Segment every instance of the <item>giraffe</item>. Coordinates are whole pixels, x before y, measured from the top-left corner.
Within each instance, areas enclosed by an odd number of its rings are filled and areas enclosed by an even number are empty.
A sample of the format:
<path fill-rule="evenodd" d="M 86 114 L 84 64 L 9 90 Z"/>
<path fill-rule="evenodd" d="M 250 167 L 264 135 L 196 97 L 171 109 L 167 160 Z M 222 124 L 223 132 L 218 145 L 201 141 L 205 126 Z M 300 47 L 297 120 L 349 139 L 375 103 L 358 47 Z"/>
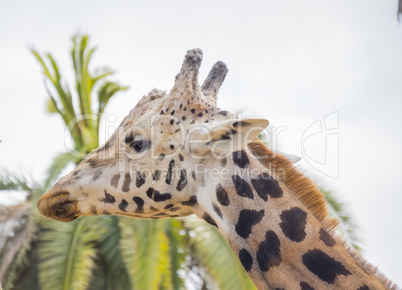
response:
<path fill-rule="evenodd" d="M 116 131 L 105 144 L 92 152 L 70 173 L 63 177 L 39 199 L 37 206 L 40 214 L 66 223 L 83 216 L 104 215 L 118 215 L 144 219 L 155 219 L 186 216 L 194 214 L 217 228 L 226 239 L 255 285 L 259 289 L 397 289 L 396 285 L 386 278 L 338 238 L 333 234 L 337 222 L 328 216 L 324 198 L 319 190 L 309 179 L 298 172 L 286 157 L 274 153 L 255 137 L 269 125 L 266 119 L 238 119 L 233 113 L 217 108 L 217 95 L 228 71 L 226 65 L 219 61 L 212 68 L 204 83 L 200 86 L 197 79 L 203 52 L 199 49 L 188 50 L 180 71 L 170 92 L 154 89 L 140 100 L 124 119 Z"/>

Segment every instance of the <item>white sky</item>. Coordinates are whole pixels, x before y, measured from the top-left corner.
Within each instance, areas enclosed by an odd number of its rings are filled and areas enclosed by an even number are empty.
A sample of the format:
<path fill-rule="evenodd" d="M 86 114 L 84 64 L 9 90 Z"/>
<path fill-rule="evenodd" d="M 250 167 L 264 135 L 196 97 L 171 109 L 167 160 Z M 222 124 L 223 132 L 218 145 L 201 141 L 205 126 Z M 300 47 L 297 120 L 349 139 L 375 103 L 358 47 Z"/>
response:
<path fill-rule="evenodd" d="M 38 179 L 42 178 L 53 156 L 60 152 L 65 152 L 63 126 L 58 117 L 45 114 L 46 95 L 39 66 L 29 52 L 30 47 L 53 52 L 64 74 L 72 79 L 72 69 L 69 57 L 70 37 L 75 32 L 80 31 L 92 35 L 91 43 L 99 48 L 93 60 L 96 65 L 107 65 L 117 70 L 116 80 L 131 87 L 129 91 L 118 95 L 110 104 L 106 113 L 115 115 L 118 119 L 109 126 L 116 126 L 143 95 L 155 87 L 169 91 L 187 49 L 199 47 L 205 52 L 200 79 L 204 78 L 215 61 L 222 60 L 229 66 L 229 73 L 220 93 L 219 106 L 233 112 L 245 109 L 248 116 L 266 117 L 274 127 L 286 126 L 287 130 L 279 134 L 278 143 L 282 151 L 302 156 L 302 135 L 310 126 L 334 112 L 339 112 L 339 128 L 332 131 L 339 134 L 339 147 L 336 134 L 327 136 L 328 146 L 327 163 L 321 171 L 336 172 L 339 158 L 339 177 L 329 178 L 307 162 L 305 157 L 299 164 L 301 168 L 327 189 L 334 190 L 349 207 L 360 227 L 360 235 L 365 240 L 364 255 L 390 278 L 402 284 L 401 252 L 402 230 L 401 190 L 402 138 L 402 25 L 396 21 L 397 0 L 281 1 L 112 1 L 44 1 L 23 1 L 0 2 L 0 138 L 4 140 L 0 145 L 0 167 L 29 174 Z M 304 142 L 304 149 L 308 156 L 320 161 L 325 159 L 325 134 L 313 136 Z M 102 142 L 109 132 L 102 132 Z"/>

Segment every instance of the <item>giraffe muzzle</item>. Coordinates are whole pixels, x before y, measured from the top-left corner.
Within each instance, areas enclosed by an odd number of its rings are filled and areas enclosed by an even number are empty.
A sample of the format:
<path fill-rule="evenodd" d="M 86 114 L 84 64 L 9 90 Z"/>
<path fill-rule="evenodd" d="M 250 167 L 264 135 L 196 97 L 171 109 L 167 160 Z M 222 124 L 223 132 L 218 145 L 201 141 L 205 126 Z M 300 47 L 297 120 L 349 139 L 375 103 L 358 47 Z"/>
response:
<path fill-rule="evenodd" d="M 38 210 L 40 214 L 46 217 L 54 219 L 59 221 L 68 222 L 72 221 L 78 218 L 79 216 L 78 201 L 71 199 L 70 195 L 67 191 L 63 191 L 53 192 L 50 190 L 43 195 L 39 200 L 37 206 Z"/>

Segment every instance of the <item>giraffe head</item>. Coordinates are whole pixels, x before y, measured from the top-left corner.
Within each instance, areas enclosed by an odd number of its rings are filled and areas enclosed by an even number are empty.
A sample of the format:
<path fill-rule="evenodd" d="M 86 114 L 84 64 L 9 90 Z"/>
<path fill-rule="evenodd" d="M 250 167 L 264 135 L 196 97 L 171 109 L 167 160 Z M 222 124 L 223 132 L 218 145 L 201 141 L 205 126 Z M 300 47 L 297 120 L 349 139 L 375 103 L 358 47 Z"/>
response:
<path fill-rule="evenodd" d="M 205 180 L 205 168 L 213 168 L 225 161 L 226 155 L 245 146 L 252 140 L 268 125 L 268 121 L 263 119 L 253 119 L 239 120 L 232 113 L 216 108 L 217 94 L 228 70 L 224 62 L 216 62 L 202 86 L 198 82 L 197 77 L 202 58 L 202 50 L 194 49 L 187 52 L 180 73 L 176 76 L 175 84 L 169 93 L 155 89 L 141 99 L 106 143 L 92 152 L 69 174 L 63 177 L 47 192 L 41 197 L 38 203 L 39 212 L 44 216 L 63 221 L 71 221 L 82 216 L 109 214 L 151 219 L 190 215 L 197 204 L 197 193 Z"/>

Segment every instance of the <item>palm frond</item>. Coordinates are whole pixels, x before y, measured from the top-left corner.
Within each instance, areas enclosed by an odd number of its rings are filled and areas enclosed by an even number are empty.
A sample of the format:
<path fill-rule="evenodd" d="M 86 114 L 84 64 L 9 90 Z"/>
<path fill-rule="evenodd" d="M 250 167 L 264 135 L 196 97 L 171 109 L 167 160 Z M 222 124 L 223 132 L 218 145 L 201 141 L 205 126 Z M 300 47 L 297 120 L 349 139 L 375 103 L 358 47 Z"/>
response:
<path fill-rule="evenodd" d="M 102 235 L 103 231 L 97 224 L 95 218 L 81 218 L 78 222 L 62 223 L 51 220 L 45 220 L 42 225 L 43 229 L 39 240 L 38 249 L 40 260 L 39 266 L 40 272 L 40 283 L 43 290 L 51 289 L 74 290 L 86 289 L 92 275 L 92 271 L 95 267 L 96 248 L 94 246 Z"/>
<path fill-rule="evenodd" d="M 29 244 L 29 250 L 28 248 L 24 259 L 27 261 L 24 263 L 22 268 L 17 272 L 18 276 L 16 276 L 14 284 L 12 288 L 6 288 L 3 290 L 30 289 L 41 289 L 39 283 L 38 255 L 36 249 L 36 245 L 35 240 Z"/>
<path fill-rule="evenodd" d="M 18 190 L 19 191 L 27 191 L 29 192 L 33 190 L 33 185 L 29 184 L 33 182 L 28 181 L 25 177 L 21 177 L 16 174 L 15 174 L 5 171 L 0 177 L 0 191 Z"/>
<path fill-rule="evenodd" d="M 54 86 L 57 91 L 59 98 L 62 102 L 63 106 L 63 111 L 65 111 L 68 118 L 70 120 L 76 116 L 76 114 L 73 106 L 71 94 L 69 89 L 68 86 L 63 86 L 61 83 L 61 77 L 58 66 L 52 55 L 48 52 L 47 56 L 54 72 L 53 77 L 51 80 Z"/>
<path fill-rule="evenodd" d="M 46 106 L 47 112 L 52 113 L 59 113 L 57 114 L 62 115 L 64 121 L 66 120 L 66 116 L 63 114 L 59 108 L 57 103 L 53 96 L 52 96 L 50 92 L 48 92 L 49 98 L 47 102 L 47 108 Z"/>
<path fill-rule="evenodd" d="M 352 217 L 350 213 L 348 212 L 347 207 L 344 202 L 339 201 L 333 192 L 326 190 L 321 189 L 321 191 L 324 195 L 327 202 L 327 204 L 330 215 L 337 219 L 340 222 L 337 230 L 341 237 L 344 239 L 358 252 L 362 250 L 361 246 L 362 242 L 361 238 L 358 237 L 357 230 L 357 226 Z"/>
<path fill-rule="evenodd" d="M 76 73 L 76 87 L 78 94 L 80 107 L 80 111 L 81 115 L 87 115 L 91 114 L 91 101 L 90 97 L 91 87 L 91 83 L 88 68 L 89 61 L 95 49 L 91 49 L 86 55 L 87 46 L 89 37 L 86 35 L 78 35 L 73 38 L 74 40 L 74 46 L 72 50 L 72 55 L 74 66 Z M 85 122 L 86 125 L 90 125 L 88 124 Z"/>
<path fill-rule="evenodd" d="M 32 48 L 31 51 L 31 52 L 35 57 L 38 62 L 39 62 L 43 69 L 43 72 L 46 77 L 50 79 L 52 79 L 52 75 L 49 70 L 46 64 L 43 59 L 40 55 L 36 50 Z"/>
<path fill-rule="evenodd" d="M 84 55 L 83 62 L 81 68 L 81 77 L 80 81 L 81 85 L 81 96 L 83 103 L 83 109 L 82 114 L 87 115 L 85 114 L 91 115 L 92 113 L 91 102 L 91 95 L 93 84 L 93 82 L 91 76 L 89 72 L 89 64 L 92 56 L 95 51 L 95 48 L 91 48 L 87 51 L 86 52 L 86 47 L 82 47 L 82 52 Z M 88 126 L 91 127 L 91 125 Z"/>
<path fill-rule="evenodd" d="M 77 116 L 76 115 L 72 102 L 72 98 L 69 90 L 67 86 L 63 86 L 61 82 L 61 78 L 58 66 L 52 55 L 50 53 L 46 54 L 52 68 L 52 71 L 38 52 L 34 49 L 30 49 L 32 53 L 43 69 L 44 74 L 46 79 L 50 82 L 57 93 L 57 98 L 50 92 L 45 81 L 45 86 L 50 98 L 51 106 L 50 108 L 57 111 L 61 116 L 66 125 Z M 81 133 L 78 126 L 73 126 L 71 133 L 74 141 L 80 144 Z M 58 102 L 62 103 L 59 106 Z M 49 102 L 48 107 L 49 109 Z"/>
<path fill-rule="evenodd" d="M 36 228 L 33 218 L 29 214 L 30 205 L 29 202 L 25 202 L 16 206 L 10 207 L 6 210 L 12 213 L 6 217 L 3 212 L 1 213 L 0 240 L 0 283 L 1 281 L 5 289 L 11 289 L 13 286 L 21 270 L 27 263 L 27 254 L 31 246 L 31 243 L 35 236 Z"/>
<path fill-rule="evenodd" d="M 123 91 L 128 89 L 128 87 L 126 86 L 121 86 L 118 84 L 114 82 L 110 82 L 106 81 L 99 89 L 98 94 L 98 119 L 99 121 L 104 112 L 105 108 L 110 100 L 114 95 L 120 91 Z"/>
<path fill-rule="evenodd" d="M 122 236 L 120 242 L 121 249 L 126 266 L 133 281 L 134 289 L 158 289 L 161 283 L 163 270 L 169 267 L 168 260 L 168 245 L 167 238 L 163 230 L 166 221 L 162 220 L 138 220 L 136 219 L 120 218 L 120 226 L 122 230 Z"/>
<path fill-rule="evenodd" d="M 46 55 L 50 64 L 52 68 L 52 72 L 46 63 L 39 53 L 35 49 L 31 49 L 32 54 L 34 55 L 37 60 L 41 65 L 43 69 L 44 74 L 51 83 L 57 92 L 57 94 L 62 104 L 63 110 L 66 114 L 69 120 L 71 120 L 75 117 L 75 113 L 72 104 L 71 96 L 67 87 L 64 87 L 61 83 L 61 78 L 58 66 L 52 55 L 49 53 Z"/>
<path fill-rule="evenodd" d="M 70 163 L 75 162 L 73 163 L 78 163 L 80 160 L 73 156 L 71 153 L 67 152 L 68 153 L 62 153 L 56 156 L 54 159 L 47 172 L 47 177 L 44 184 L 44 188 L 47 189 L 60 175 L 60 174 L 65 167 Z"/>
<path fill-rule="evenodd" d="M 115 74 L 113 73 L 115 72 L 104 69 L 104 70 L 96 72 L 93 74 L 92 79 L 93 85 L 94 85 L 99 81 L 106 77 Z"/>
<path fill-rule="evenodd" d="M 219 232 L 219 231 L 205 222 L 193 217 L 188 217 L 184 223 L 185 227 L 194 232 L 194 237 L 191 238 L 190 242 L 192 253 L 195 257 L 208 272 L 213 279 L 219 289 L 256 289 L 244 270 L 242 266 L 225 239 Z"/>
<path fill-rule="evenodd" d="M 181 222 L 174 218 L 166 220 L 165 230 L 165 234 L 168 238 L 169 254 L 168 256 L 169 260 L 169 267 L 165 268 L 163 275 L 163 280 L 162 284 L 164 289 L 184 289 L 184 282 L 185 262 L 186 254 L 185 250 L 186 246 L 186 241 L 183 234 L 180 233 L 183 231 L 183 226 Z"/>
<path fill-rule="evenodd" d="M 26 213 L 35 216 L 35 224 L 37 221 L 38 212 L 36 208 L 36 204 L 40 196 L 43 194 L 44 190 L 40 185 L 40 184 L 36 182 L 31 179 L 29 179 L 24 176 L 20 176 L 16 174 L 10 172 L 4 171 L 3 175 L 0 175 L 0 191 L 21 191 L 27 193 L 26 200 L 18 205 L 16 207 L 28 204 L 30 205 L 30 210 Z M 0 223 L 6 216 L 4 212 L 0 212 L 1 217 L 0 218 Z M 9 212 L 12 212 L 16 206 L 9 207 Z"/>
<path fill-rule="evenodd" d="M 96 290 L 100 289 L 111 290 L 121 290 L 132 289 L 131 279 L 125 266 L 120 248 L 118 245 L 121 237 L 121 230 L 119 226 L 119 221 L 120 217 L 114 216 L 99 216 L 98 226 L 106 232 L 101 237 L 98 245 L 98 249 L 97 266 L 94 270 L 92 280 L 87 290 Z"/>

